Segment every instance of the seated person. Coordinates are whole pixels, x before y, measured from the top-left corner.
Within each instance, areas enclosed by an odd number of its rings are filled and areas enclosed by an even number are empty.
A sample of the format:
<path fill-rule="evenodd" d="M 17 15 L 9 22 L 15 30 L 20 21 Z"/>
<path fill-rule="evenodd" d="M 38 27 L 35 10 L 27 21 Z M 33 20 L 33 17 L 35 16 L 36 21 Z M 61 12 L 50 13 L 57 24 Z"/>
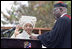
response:
<path fill-rule="evenodd" d="M 39 34 L 36 34 L 32 33 L 34 26 L 35 28 L 36 19 L 37 21 L 36 17 L 28 16 L 22 16 L 19 21 L 19 25 L 17 25 L 13 35 L 10 37 L 13 38 L 26 39 L 31 39 L 29 38 L 30 36 L 31 35 L 37 36 Z M 22 26 L 23 31 L 22 32 L 22 33 L 19 32 L 21 31 L 19 31 Z"/>

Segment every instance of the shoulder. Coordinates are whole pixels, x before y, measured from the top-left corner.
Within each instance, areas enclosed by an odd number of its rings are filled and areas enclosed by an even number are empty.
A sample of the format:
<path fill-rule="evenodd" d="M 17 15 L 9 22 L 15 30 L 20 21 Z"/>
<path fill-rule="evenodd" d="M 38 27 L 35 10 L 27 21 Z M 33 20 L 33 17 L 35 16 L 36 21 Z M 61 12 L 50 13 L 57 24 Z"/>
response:
<path fill-rule="evenodd" d="M 72 21 L 71 20 L 69 17 L 65 16 L 64 16 L 60 18 L 59 19 L 59 20 L 64 21 L 68 23 Z"/>
<path fill-rule="evenodd" d="M 60 19 L 65 20 L 71 20 L 71 16 L 67 14 L 66 14 L 62 17 L 60 17 Z"/>
<path fill-rule="evenodd" d="M 70 24 L 71 22 L 70 18 L 69 20 L 66 16 L 62 17 L 61 16 L 58 20 L 57 18 L 56 24 Z"/>
<path fill-rule="evenodd" d="M 66 16 L 62 16 L 64 17 L 60 17 L 60 18 L 56 20 L 59 21 L 64 21 L 62 22 L 66 21 L 65 22 L 69 20 Z"/>

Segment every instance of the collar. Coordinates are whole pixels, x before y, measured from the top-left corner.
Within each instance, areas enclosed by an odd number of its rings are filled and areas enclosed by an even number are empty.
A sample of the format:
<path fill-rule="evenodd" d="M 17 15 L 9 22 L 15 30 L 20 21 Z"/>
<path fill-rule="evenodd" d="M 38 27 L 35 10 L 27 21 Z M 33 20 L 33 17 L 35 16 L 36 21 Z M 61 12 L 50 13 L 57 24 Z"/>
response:
<path fill-rule="evenodd" d="M 66 14 L 68 13 L 65 13 L 60 16 L 61 17 L 62 17 Z"/>

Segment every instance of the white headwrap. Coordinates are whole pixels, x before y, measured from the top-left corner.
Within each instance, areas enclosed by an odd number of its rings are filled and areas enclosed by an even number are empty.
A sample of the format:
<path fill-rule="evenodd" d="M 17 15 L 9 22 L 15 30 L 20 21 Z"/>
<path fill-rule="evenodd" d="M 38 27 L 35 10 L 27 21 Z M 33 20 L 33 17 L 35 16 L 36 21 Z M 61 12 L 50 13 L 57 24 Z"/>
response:
<path fill-rule="evenodd" d="M 19 24 L 23 25 L 22 26 L 28 23 L 30 23 L 33 27 L 34 28 L 37 20 L 36 17 L 30 16 L 22 16 L 19 21 Z"/>

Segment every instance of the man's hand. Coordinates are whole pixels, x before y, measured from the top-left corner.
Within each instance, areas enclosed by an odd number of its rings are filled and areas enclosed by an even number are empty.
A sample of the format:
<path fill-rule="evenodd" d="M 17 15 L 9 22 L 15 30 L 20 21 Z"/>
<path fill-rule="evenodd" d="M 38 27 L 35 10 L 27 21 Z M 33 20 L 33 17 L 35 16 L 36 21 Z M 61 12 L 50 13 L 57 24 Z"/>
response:
<path fill-rule="evenodd" d="M 30 39 L 34 39 L 37 40 L 37 36 L 30 35 Z"/>

